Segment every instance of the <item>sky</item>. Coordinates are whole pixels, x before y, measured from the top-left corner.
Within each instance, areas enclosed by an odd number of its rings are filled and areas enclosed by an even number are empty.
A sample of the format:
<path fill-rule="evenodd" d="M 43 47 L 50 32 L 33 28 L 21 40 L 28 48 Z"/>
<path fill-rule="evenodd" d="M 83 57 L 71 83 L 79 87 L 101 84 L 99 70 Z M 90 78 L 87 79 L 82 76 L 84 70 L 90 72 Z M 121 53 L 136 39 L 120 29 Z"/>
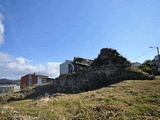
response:
<path fill-rule="evenodd" d="M 155 48 L 149 48 L 150 46 L 155 47 L 160 47 L 160 1 L 158 0 L 0 0 L 0 78 L 19 79 L 24 75 L 30 73 L 34 73 L 47 75 L 50 77 L 55 78 L 59 76 L 59 65 L 66 60 L 72 60 L 76 56 L 91 59 L 95 59 L 100 52 L 100 49 L 105 48 L 111 48 L 115 49 L 123 56 L 132 62 L 140 62 L 142 63 L 146 60 L 153 59 L 157 52 Z"/>

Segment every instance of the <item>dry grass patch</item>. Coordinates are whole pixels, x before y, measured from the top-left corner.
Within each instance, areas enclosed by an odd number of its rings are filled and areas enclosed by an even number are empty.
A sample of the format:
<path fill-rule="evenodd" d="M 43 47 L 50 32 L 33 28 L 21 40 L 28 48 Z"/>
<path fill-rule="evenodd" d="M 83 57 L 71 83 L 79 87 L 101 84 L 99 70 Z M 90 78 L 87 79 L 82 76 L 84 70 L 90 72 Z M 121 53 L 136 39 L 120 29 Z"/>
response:
<path fill-rule="evenodd" d="M 103 120 L 108 119 L 115 120 L 120 119 L 118 120 L 129 119 L 127 120 L 134 119 L 151 119 L 158 120 L 160 117 L 160 76 L 155 80 L 142 80 L 144 81 L 136 80 L 129 80 L 125 81 L 99 89 L 100 90 L 90 91 L 86 92 L 77 94 L 66 94 L 52 95 L 48 97 L 35 100 L 31 99 L 11 102 L 3 104 L 0 104 L 0 119 L 14 120 L 18 119 L 37 120 L 51 120 L 49 119 L 56 120 Z"/>

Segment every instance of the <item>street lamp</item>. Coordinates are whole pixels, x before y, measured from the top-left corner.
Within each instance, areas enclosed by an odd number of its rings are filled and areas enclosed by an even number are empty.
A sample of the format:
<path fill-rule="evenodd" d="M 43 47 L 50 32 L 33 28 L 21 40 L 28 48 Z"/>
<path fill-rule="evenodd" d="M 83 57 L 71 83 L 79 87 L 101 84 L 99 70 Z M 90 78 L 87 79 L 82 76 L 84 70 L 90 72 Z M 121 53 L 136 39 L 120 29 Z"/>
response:
<path fill-rule="evenodd" d="M 157 49 L 158 57 L 159 62 L 160 60 L 159 49 L 158 47 L 148 47 L 151 48 L 156 48 Z"/>

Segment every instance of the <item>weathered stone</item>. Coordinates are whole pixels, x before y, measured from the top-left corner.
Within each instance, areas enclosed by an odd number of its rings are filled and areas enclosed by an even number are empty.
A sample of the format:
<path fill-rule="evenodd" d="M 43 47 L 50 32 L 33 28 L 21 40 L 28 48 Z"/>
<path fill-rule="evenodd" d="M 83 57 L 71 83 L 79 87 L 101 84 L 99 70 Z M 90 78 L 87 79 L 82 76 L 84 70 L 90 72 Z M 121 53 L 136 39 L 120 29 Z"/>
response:
<path fill-rule="evenodd" d="M 67 75 L 62 75 L 57 78 L 56 81 L 54 81 L 52 85 L 54 86 L 56 92 L 75 93 L 82 92 L 90 90 L 98 89 L 98 88 L 106 86 L 114 83 L 119 82 L 126 79 L 151 79 L 151 78 L 148 74 L 138 71 L 134 71 L 130 69 L 127 70 L 126 68 L 130 67 L 131 65 L 129 61 L 118 53 L 116 50 L 105 48 L 103 48 L 98 56 L 93 62 L 90 67 L 88 67 L 82 72 L 78 72 L 74 74 Z"/>

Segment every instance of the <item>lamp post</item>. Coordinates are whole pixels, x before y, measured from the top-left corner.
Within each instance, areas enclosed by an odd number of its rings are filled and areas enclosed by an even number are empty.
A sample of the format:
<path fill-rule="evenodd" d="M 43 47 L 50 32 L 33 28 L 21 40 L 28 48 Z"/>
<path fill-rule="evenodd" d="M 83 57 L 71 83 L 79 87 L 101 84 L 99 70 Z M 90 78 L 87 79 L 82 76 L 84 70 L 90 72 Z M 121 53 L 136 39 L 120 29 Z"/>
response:
<path fill-rule="evenodd" d="M 157 49 L 158 57 L 159 62 L 160 60 L 159 48 L 157 47 L 148 47 L 151 48 L 156 48 Z"/>

